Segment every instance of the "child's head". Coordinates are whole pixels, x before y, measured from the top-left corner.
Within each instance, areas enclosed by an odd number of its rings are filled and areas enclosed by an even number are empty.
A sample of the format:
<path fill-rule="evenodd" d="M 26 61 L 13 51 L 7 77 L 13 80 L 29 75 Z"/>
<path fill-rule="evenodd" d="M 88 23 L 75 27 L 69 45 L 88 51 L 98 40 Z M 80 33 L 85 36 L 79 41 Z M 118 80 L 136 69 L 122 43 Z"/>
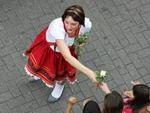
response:
<path fill-rule="evenodd" d="M 103 113 L 122 113 L 123 107 L 123 99 L 121 95 L 117 92 L 116 91 L 112 91 L 111 93 L 106 95 L 104 99 L 104 106 Z"/>
<path fill-rule="evenodd" d="M 149 103 L 150 103 L 150 87 L 149 87 L 146 85 L 142 84 L 138 84 L 138 85 L 133 86 L 133 94 L 134 98 L 131 102 L 131 107 L 132 105 L 133 109 L 139 109 Z"/>

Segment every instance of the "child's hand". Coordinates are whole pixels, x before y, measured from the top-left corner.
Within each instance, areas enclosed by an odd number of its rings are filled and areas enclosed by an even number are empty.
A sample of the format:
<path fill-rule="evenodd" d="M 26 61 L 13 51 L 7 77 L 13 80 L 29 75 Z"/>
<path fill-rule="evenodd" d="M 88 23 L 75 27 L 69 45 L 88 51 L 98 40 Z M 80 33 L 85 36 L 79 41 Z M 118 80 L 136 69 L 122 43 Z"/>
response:
<path fill-rule="evenodd" d="M 108 83 L 102 82 L 99 86 L 106 94 L 111 93 L 111 92 L 107 84 Z"/>
<path fill-rule="evenodd" d="M 68 104 L 74 105 L 77 101 L 76 97 L 70 97 L 68 101 Z"/>
<path fill-rule="evenodd" d="M 131 81 L 132 86 L 133 85 L 135 85 L 142 84 L 138 81 Z"/>
<path fill-rule="evenodd" d="M 124 90 L 123 95 L 132 99 L 134 98 L 133 93 L 132 91 L 125 91 Z"/>

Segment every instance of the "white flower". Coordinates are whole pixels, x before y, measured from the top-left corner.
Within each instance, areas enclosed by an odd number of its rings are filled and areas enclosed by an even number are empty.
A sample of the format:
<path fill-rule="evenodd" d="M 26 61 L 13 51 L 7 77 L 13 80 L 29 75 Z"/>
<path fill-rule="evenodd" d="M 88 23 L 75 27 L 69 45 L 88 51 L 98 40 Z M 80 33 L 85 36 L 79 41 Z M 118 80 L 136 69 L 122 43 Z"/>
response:
<path fill-rule="evenodd" d="M 100 73 L 101 77 L 105 77 L 107 72 L 103 70 L 102 69 Z"/>

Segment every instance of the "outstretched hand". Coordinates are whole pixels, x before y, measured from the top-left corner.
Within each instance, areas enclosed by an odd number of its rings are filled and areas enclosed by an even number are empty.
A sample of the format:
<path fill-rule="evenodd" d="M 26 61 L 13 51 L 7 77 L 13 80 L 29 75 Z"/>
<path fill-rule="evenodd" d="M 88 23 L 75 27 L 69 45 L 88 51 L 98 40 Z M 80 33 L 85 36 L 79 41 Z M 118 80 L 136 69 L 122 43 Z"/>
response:
<path fill-rule="evenodd" d="M 135 85 L 142 84 L 138 81 L 131 81 L 132 86 L 133 85 Z"/>
<path fill-rule="evenodd" d="M 102 82 L 99 86 L 106 94 L 111 93 L 111 92 L 107 84 L 108 83 Z"/>
<path fill-rule="evenodd" d="M 133 93 L 132 91 L 125 91 L 124 90 L 123 95 L 131 99 L 133 99 L 134 98 Z"/>
<path fill-rule="evenodd" d="M 74 105 L 77 101 L 77 98 L 75 97 L 70 97 L 68 101 L 68 104 Z"/>

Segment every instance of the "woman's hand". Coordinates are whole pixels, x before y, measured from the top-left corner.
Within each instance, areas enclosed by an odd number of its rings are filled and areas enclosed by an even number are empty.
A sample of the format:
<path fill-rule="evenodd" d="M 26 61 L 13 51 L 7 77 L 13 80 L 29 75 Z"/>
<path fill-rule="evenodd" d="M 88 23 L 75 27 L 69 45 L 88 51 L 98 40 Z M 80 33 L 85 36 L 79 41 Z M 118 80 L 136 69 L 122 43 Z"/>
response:
<path fill-rule="evenodd" d="M 107 83 L 102 82 L 99 87 L 103 90 L 106 94 L 111 93 L 111 92 L 107 84 Z"/>
<path fill-rule="evenodd" d="M 96 80 L 96 75 L 94 71 L 92 71 L 90 75 L 87 76 L 91 79 L 92 83 L 95 83 L 93 84 L 97 87 L 99 87 L 100 83 Z"/>
<path fill-rule="evenodd" d="M 73 105 L 77 102 L 77 101 L 76 97 L 70 97 L 68 101 L 68 104 Z"/>

